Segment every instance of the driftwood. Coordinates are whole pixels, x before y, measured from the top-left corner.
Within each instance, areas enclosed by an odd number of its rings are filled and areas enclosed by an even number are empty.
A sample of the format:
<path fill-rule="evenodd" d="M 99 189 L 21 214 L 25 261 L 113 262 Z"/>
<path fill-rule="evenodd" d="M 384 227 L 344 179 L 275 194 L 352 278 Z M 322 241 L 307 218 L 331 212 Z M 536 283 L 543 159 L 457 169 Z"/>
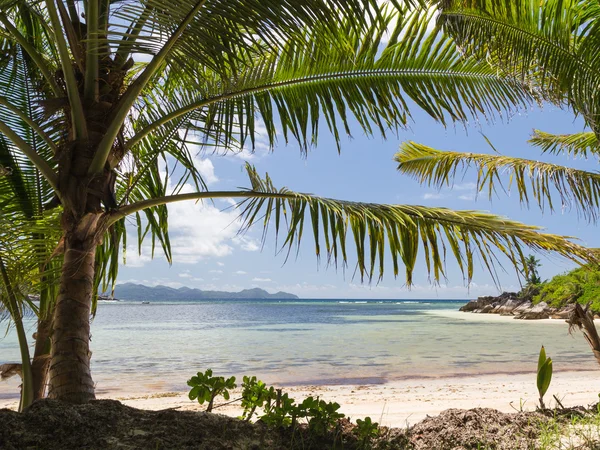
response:
<path fill-rule="evenodd" d="M 581 330 L 586 340 L 590 346 L 597 362 L 600 364 L 600 338 L 594 324 L 594 315 L 589 309 L 589 303 L 584 309 L 580 304 L 576 304 L 574 309 L 571 315 L 567 321 L 569 325 L 569 333 L 572 333 L 576 329 Z"/>
<path fill-rule="evenodd" d="M 17 375 L 22 378 L 22 364 L 4 364 L 0 366 L 0 380 L 6 380 L 11 377 Z"/>

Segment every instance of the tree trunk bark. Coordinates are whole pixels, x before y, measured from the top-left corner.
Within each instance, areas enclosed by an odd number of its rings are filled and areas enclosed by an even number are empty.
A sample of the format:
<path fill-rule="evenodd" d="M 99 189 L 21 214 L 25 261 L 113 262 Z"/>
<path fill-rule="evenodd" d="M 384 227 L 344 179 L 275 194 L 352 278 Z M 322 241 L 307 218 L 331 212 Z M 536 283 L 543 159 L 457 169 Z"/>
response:
<path fill-rule="evenodd" d="M 90 316 L 94 274 L 96 244 L 93 237 L 95 226 L 82 231 L 71 231 L 65 238 L 64 258 L 59 291 L 53 322 L 51 357 L 48 397 L 72 403 L 84 403 L 95 398 L 94 387 L 90 370 L 90 353 L 89 349 L 90 333 Z M 80 229 L 87 227 L 80 223 Z"/>
<path fill-rule="evenodd" d="M 38 319 L 38 324 L 36 336 L 36 341 L 34 355 L 32 363 L 33 389 L 34 401 L 45 397 L 50 359 L 51 341 L 51 328 L 52 319 L 49 317 Z"/>
<path fill-rule="evenodd" d="M 589 309 L 590 303 L 583 309 L 580 304 L 576 304 L 571 316 L 567 321 L 569 325 L 569 332 L 571 333 L 573 329 L 577 328 L 583 331 L 584 336 L 592 351 L 597 362 L 600 364 L 600 337 L 594 324 L 594 315 Z"/>

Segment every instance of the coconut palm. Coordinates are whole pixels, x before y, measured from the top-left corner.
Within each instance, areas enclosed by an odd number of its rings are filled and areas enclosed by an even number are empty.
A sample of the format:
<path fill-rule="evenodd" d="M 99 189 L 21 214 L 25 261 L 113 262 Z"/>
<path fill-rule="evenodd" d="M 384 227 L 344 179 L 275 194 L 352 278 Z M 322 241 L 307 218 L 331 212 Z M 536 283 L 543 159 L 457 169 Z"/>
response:
<path fill-rule="evenodd" d="M 523 267 L 523 271 L 525 276 L 527 287 L 533 287 L 541 283 L 541 279 L 539 276 L 538 269 L 541 265 L 540 260 L 533 255 L 528 255 L 525 260 L 525 263 Z"/>
<path fill-rule="evenodd" d="M 353 123 L 367 134 L 396 132 L 410 121 L 410 107 L 421 108 L 441 123 L 464 121 L 475 115 L 495 116 L 529 104 L 535 96 L 528 85 L 499 75 L 486 63 L 464 56 L 438 29 L 430 33 L 431 14 L 416 10 L 410 1 L 396 1 L 386 10 L 375 0 L 192 0 L 175 2 L 159 0 L 45 0 L 0 0 L 0 44 L 6 50 L 1 73 L 15 73 L 20 57 L 30 61 L 27 74 L 40 97 L 29 110 L 8 100 L 0 104 L 0 130 L 15 156 L 34 166 L 53 194 L 46 207 L 59 209 L 61 242 L 55 254 L 62 254 L 60 285 L 53 316 L 49 396 L 67 401 L 84 402 L 95 396 L 89 364 L 90 315 L 98 278 L 114 279 L 128 217 L 138 230 L 138 245 L 146 235 L 169 256 L 167 203 L 228 197 L 239 199 L 244 228 L 258 222 L 266 228 L 271 222 L 289 248 L 299 243 L 305 228 L 313 228 L 316 252 L 345 265 L 351 243 L 357 252 L 357 272 L 369 279 L 383 275 L 385 254 L 390 255 L 395 275 L 403 264 L 409 285 L 420 248 L 434 280 L 443 278 L 445 254 L 453 255 L 469 281 L 473 272 L 473 260 L 478 254 L 492 273 L 496 249 L 516 264 L 523 261 L 523 247 L 555 252 L 582 262 L 593 255 L 561 236 L 542 234 L 538 229 L 488 214 L 404 205 L 382 205 L 334 200 L 276 188 L 268 176 L 262 177 L 248 165 L 249 189 L 209 192 L 194 164 L 190 136 L 204 148 L 231 151 L 255 144 L 258 119 L 264 123 L 269 144 L 274 148 L 278 126 L 285 141 L 294 140 L 303 151 L 316 144 L 323 123 L 339 144 Z M 181 194 L 181 186 L 191 179 L 197 191 Z M 16 116 L 27 125 L 23 131 L 10 126 Z M 165 163 L 179 165 L 177 170 L 160 171 Z M 12 171 L 13 165 L 2 163 L 5 171 Z M 26 139 L 35 134 L 36 146 Z M 166 189 L 171 179 L 176 189 Z M 98 256 L 109 264 L 98 265 Z M 392 27 L 384 43 L 385 30 Z"/>

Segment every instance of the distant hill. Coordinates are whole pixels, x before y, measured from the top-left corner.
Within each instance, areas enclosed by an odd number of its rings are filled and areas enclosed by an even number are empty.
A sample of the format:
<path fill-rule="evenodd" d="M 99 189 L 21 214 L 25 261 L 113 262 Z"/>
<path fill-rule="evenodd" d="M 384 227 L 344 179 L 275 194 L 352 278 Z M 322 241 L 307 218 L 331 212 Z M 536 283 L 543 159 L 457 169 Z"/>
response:
<path fill-rule="evenodd" d="M 124 283 L 116 286 L 114 297 L 121 300 L 165 301 L 166 300 L 212 300 L 235 299 L 300 299 L 296 295 L 284 292 L 278 292 L 274 294 L 270 294 L 266 291 L 260 288 L 246 289 L 239 292 L 215 291 L 206 291 L 184 287 L 176 289 L 161 285 L 152 287 L 131 283 Z"/>

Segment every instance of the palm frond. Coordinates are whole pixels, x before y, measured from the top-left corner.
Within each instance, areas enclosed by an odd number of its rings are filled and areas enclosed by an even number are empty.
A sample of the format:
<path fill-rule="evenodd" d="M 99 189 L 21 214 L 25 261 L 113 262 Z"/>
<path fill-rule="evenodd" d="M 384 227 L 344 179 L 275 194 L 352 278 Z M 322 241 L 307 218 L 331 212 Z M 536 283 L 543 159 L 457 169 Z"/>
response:
<path fill-rule="evenodd" d="M 145 136 L 165 124 L 191 112 L 198 112 L 201 116 L 191 117 L 208 128 L 215 124 L 220 124 L 222 140 L 229 144 L 237 137 L 241 146 L 247 140 L 254 145 L 257 117 L 265 123 L 270 144 L 274 145 L 277 118 L 285 140 L 295 139 L 304 150 L 317 141 L 321 122 L 325 123 L 339 144 L 341 133 L 350 134 L 350 120 L 355 119 L 366 134 L 385 133 L 405 127 L 410 120 L 409 104 L 413 102 L 437 120 L 445 124 L 451 121 L 465 121 L 475 116 L 493 117 L 527 105 L 533 99 L 527 87 L 501 76 L 487 64 L 464 57 L 452 42 L 437 30 L 427 29 L 433 19 L 431 13 L 420 12 L 389 12 L 382 15 L 385 25 L 397 18 L 397 25 L 382 50 L 385 28 L 375 21 L 367 30 L 356 31 L 350 22 L 321 23 L 303 31 L 303 39 L 282 40 L 277 46 L 262 50 L 258 56 L 253 52 L 237 55 L 243 62 L 241 66 L 231 65 L 227 74 L 203 66 L 187 57 L 185 69 L 169 71 L 170 82 L 177 87 L 163 101 L 172 103 L 166 109 L 171 111 L 135 134 L 128 144 L 131 149 Z"/>
<path fill-rule="evenodd" d="M 320 257 L 322 238 L 327 259 L 335 263 L 339 260 L 346 265 L 351 239 L 357 256 L 357 269 L 361 276 L 372 280 L 377 270 L 379 278 L 383 277 L 386 253 L 391 257 L 394 275 L 398 276 L 400 263 L 404 264 L 406 284 L 411 285 L 417 257 L 421 251 L 426 263 L 428 273 L 437 283 L 444 275 L 446 259 L 448 255 L 456 260 L 467 282 L 472 280 L 474 256 L 478 256 L 491 275 L 495 279 L 496 253 L 505 255 L 515 267 L 522 267 L 525 261 L 524 247 L 543 252 L 554 252 L 579 262 L 597 258 L 590 250 L 573 243 L 563 236 L 540 233 L 541 228 L 523 224 L 490 214 L 473 211 L 455 211 L 444 208 L 431 208 L 413 205 L 388 205 L 341 201 L 275 188 L 268 175 L 262 180 L 253 167 L 246 165 L 252 185 L 252 192 L 279 195 L 272 198 L 249 198 L 240 204 L 245 229 L 257 223 L 262 224 L 266 236 L 269 225 L 274 226 L 276 235 L 282 232 L 284 239 L 282 246 L 290 250 L 301 241 L 305 227 L 312 228 L 316 254 Z"/>
<path fill-rule="evenodd" d="M 363 28 L 378 18 L 380 7 L 376 0 L 238 0 L 186 0 L 175 2 L 163 0 L 127 1 L 114 10 L 109 27 L 108 44 L 119 45 L 121 52 L 155 55 L 159 53 L 167 41 L 172 38 L 177 27 L 188 18 L 190 22 L 179 39 L 173 43 L 173 50 L 168 56 L 169 63 L 175 66 L 186 59 L 192 59 L 203 65 L 218 71 L 237 61 L 241 49 L 254 51 L 256 42 L 265 47 L 276 47 L 281 40 L 288 40 L 298 36 L 304 29 L 323 24 L 334 24 L 339 21 L 350 21 L 355 29 Z M 395 8 L 415 7 L 419 1 L 394 1 Z M 191 21 L 188 14 L 194 11 Z"/>
<path fill-rule="evenodd" d="M 263 237 L 267 236 L 269 226 L 274 227 L 275 235 L 284 237 L 281 248 L 289 252 L 300 243 L 305 231 L 313 236 L 317 258 L 326 255 L 328 263 L 347 265 L 351 246 L 356 253 L 357 262 L 356 268 L 362 279 L 382 278 L 384 272 L 386 256 L 390 257 L 395 277 L 400 273 L 400 264 L 404 265 L 406 283 L 411 286 L 418 254 L 422 253 L 429 275 L 437 282 L 444 277 L 447 256 L 455 258 L 467 282 L 471 281 L 474 269 L 474 260 L 477 256 L 493 278 L 497 280 L 498 255 L 504 255 L 516 269 L 525 263 L 524 247 L 543 253 L 553 252 L 578 262 L 596 261 L 597 253 L 571 242 L 567 237 L 541 233 L 539 227 L 527 225 L 487 213 L 472 211 L 455 211 L 444 208 L 431 208 L 413 205 L 394 205 L 341 201 L 283 189 L 276 189 L 268 175 L 263 180 L 252 166 L 246 165 L 252 189 L 240 191 L 201 192 L 154 198 L 123 207 L 107 216 L 106 223 L 110 224 L 146 208 L 180 201 L 219 198 L 243 198 L 238 206 L 241 210 L 242 232 L 256 224 L 263 227 Z"/>
<path fill-rule="evenodd" d="M 457 41 L 467 54 L 473 54 L 485 59 L 509 76 L 531 83 L 532 87 L 540 90 L 545 98 L 560 104 L 568 104 L 578 114 L 582 114 L 591 128 L 597 131 L 599 108 L 596 89 L 599 79 L 600 59 L 598 55 L 598 34 L 596 30 L 599 24 L 600 10 L 596 2 L 576 0 L 550 0 L 541 2 L 536 0 L 516 0 L 508 2 L 500 2 L 492 0 L 444 0 L 438 2 L 442 10 L 440 20 L 446 29 Z"/>
<path fill-rule="evenodd" d="M 534 134 L 528 142 L 533 145 L 542 149 L 543 152 L 554 154 L 567 154 L 575 157 L 580 156 L 586 158 L 593 154 L 597 156 L 600 155 L 600 143 L 594 132 L 583 132 L 571 134 L 564 134 L 558 135 L 545 132 L 538 130 L 534 130 Z"/>
<path fill-rule="evenodd" d="M 466 153 L 437 150 L 414 142 L 402 143 L 400 151 L 394 158 L 399 164 L 398 169 L 403 173 L 411 175 L 421 183 L 439 188 L 452 185 L 455 178 L 460 176 L 472 166 L 477 171 L 477 188 L 479 192 L 486 190 L 491 198 L 497 187 L 503 187 L 502 176 L 509 177 L 508 190 L 514 185 L 522 203 L 529 205 L 531 195 L 542 211 L 547 207 L 551 211 L 555 210 L 555 203 L 553 197 L 557 198 L 562 209 L 574 207 L 579 214 L 592 221 L 597 220 L 600 204 L 600 174 L 537 161 L 498 155 Z"/>

